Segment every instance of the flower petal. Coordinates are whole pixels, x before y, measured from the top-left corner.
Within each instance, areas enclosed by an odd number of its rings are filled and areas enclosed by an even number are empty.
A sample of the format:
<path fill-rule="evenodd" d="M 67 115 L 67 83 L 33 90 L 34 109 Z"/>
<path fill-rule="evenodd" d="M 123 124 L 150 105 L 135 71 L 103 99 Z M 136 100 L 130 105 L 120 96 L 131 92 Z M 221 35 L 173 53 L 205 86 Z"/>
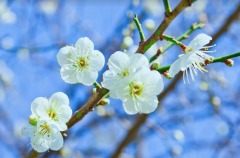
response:
<path fill-rule="evenodd" d="M 98 76 L 98 73 L 96 72 L 91 72 L 87 70 L 83 70 L 83 71 L 78 72 L 77 77 L 79 82 L 80 82 L 85 85 L 89 86 L 93 84 L 96 80 Z"/>
<path fill-rule="evenodd" d="M 41 137 L 41 135 L 36 134 L 38 135 L 33 135 L 31 138 L 31 144 L 34 150 L 41 153 L 42 152 L 44 152 L 48 150 L 49 148 L 49 142 L 43 137 Z"/>
<path fill-rule="evenodd" d="M 96 50 L 92 51 L 92 53 L 90 57 L 89 64 L 89 68 L 94 71 L 99 71 L 103 68 L 105 61 L 105 59 L 103 55 L 100 51 Z"/>
<path fill-rule="evenodd" d="M 76 51 L 74 47 L 70 46 L 66 46 L 62 48 L 61 48 L 58 53 L 57 56 L 57 58 L 59 65 L 63 66 L 63 65 L 67 64 L 71 64 L 70 57 L 71 59 L 72 53 L 70 52 Z"/>
<path fill-rule="evenodd" d="M 181 65 L 182 59 L 180 58 L 176 60 L 170 67 L 169 71 L 169 75 L 170 77 L 174 77 L 181 69 Z"/>
<path fill-rule="evenodd" d="M 72 109 L 68 106 L 70 105 L 65 104 L 67 105 L 61 105 L 60 109 L 59 107 L 57 113 L 58 113 L 58 117 L 60 121 L 66 123 L 71 118 L 72 114 Z"/>
<path fill-rule="evenodd" d="M 139 107 L 140 111 L 138 112 L 148 114 L 156 110 L 156 109 L 158 105 L 158 100 L 156 96 L 151 96 L 147 98 L 149 99 L 148 100 L 141 102 L 140 101 Z"/>
<path fill-rule="evenodd" d="M 199 50 L 200 49 L 207 44 L 212 40 L 212 37 L 202 33 L 198 35 L 189 43 L 188 47 L 193 49 L 193 51 Z"/>
<path fill-rule="evenodd" d="M 124 101 L 123 102 L 123 106 L 126 113 L 132 115 L 137 113 L 140 111 L 137 111 L 136 106 L 133 99 L 132 98 L 128 98 Z"/>
<path fill-rule="evenodd" d="M 159 72 L 155 71 L 149 71 L 147 74 L 146 72 L 144 76 L 147 76 L 143 79 L 146 79 L 146 81 L 143 80 L 145 83 L 146 84 L 145 93 L 152 95 L 158 95 L 163 90 L 164 86 L 163 80 Z"/>
<path fill-rule="evenodd" d="M 53 140 L 50 146 L 50 149 L 56 151 L 63 147 L 63 138 L 60 132 L 55 132 L 57 133 L 53 133 L 53 136 L 52 134 L 51 139 L 53 139 Z"/>
<path fill-rule="evenodd" d="M 195 61 L 195 59 L 194 59 L 196 55 L 196 52 L 192 53 L 187 53 L 181 56 L 181 71 L 184 71 L 192 65 Z"/>
<path fill-rule="evenodd" d="M 128 66 L 127 63 L 128 65 L 129 60 L 129 56 L 127 54 L 120 51 L 118 51 L 116 52 L 110 56 L 109 60 L 108 61 L 108 66 L 110 70 L 117 72 L 119 72 Z"/>
<path fill-rule="evenodd" d="M 60 71 L 61 77 L 65 82 L 73 84 L 77 83 L 78 81 L 76 74 L 76 72 L 77 70 L 70 67 L 62 67 Z"/>
<path fill-rule="evenodd" d="M 38 115 L 36 111 L 37 107 L 41 106 L 46 107 L 47 107 L 49 103 L 48 100 L 48 99 L 41 97 L 37 97 L 39 98 L 34 99 L 32 103 L 31 104 L 31 110 L 32 114 Z"/>
<path fill-rule="evenodd" d="M 80 53 L 83 54 L 88 52 L 85 51 L 93 50 L 94 49 L 94 45 L 92 41 L 87 37 L 83 37 L 83 38 L 78 39 L 76 43 L 75 42 L 75 46 L 79 51 L 80 49 Z"/>
<path fill-rule="evenodd" d="M 146 66 L 144 67 L 149 67 L 149 62 L 146 56 L 142 54 L 134 54 L 130 56 L 130 63 L 129 63 L 131 68 L 129 68 L 133 70 L 133 72 L 134 72 L 138 70 L 138 69 L 143 67 Z"/>
<path fill-rule="evenodd" d="M 69 101 L 68 97 L 65 93 L 61 92 L 56 92 L 58 93 L 55 93 L 51 96 L 49 100 L 51 103 L 51 104 L 55 102 L 59 105 L 69 105 Z"/>

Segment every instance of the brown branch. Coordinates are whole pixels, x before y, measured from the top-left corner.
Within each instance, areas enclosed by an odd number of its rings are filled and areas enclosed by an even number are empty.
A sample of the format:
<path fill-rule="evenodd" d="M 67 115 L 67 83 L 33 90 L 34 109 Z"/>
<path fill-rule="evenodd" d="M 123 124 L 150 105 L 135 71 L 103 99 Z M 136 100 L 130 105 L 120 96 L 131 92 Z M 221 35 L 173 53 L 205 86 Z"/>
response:
<path fill-rule="evenodd" d="M 141 115 L 137 120 L 132 126 L 127 133 L 127 134 L 120 143 L 112 155 L 111 158 L 114 158 L 119 157 L 119 156 L 124 148 L 134 139 L 138 132 L 141 126 L 146 122 L 147 118 L 150 115 Z M 213 41 L 212 39 L 211 43 L 214 43 L 223 33 L 227 31 L 232 23 L 237 19 L 239 14 L 240 14 L 240 4 L 234 13 L 228 17 L 226 21 L 216 33 L 211 37 L 213 37 Z M 168 87 L 160 94 L 158 98 L 159 102 L 161 102 L 164 98 L 170 91 L 174 89 L 175 85 L 177 84 L 180 79 L 182 75 L 177 75 Z"/>
<path fill-rule="evenodd" d="M 155 32 L 144 42 L 141 42 L 139 45 L 139 47 L 136 52 L 144 54 L 151 46 L 161 38 L 161 36 L 167 28 L 179 13 L 186 8 L 192 5 L 192 0 L 182 0 L 173 11 L 166 15 L 165 16 L 164 20 L 162 22 Z"/>
<path fill-rule="evenodd" d="M 175 17 L 185 8 L 191 5 L 191 0 L 182 0 L 174 10 L 166 17 L 165 17 L 163 21 L 158 28 L 151 37 L 144 42 L 140 44 L 140 45 L 137 51 L 139 53 L 143 53 L 155 43 L 166 29 Z M 100 88 L 97 93 L 93 94 L 87 102 L 77 111 L 74 114 L 67 124 L 68 128 L 70 128 L 83 118 L 85 115 L 92 111 L 98 102 L 104 97 L 108 94 L 109 90 L 108 90 L 104 88 Z M 116 158 L 121 153 L 122 149 L 132 141 L 137 133 L 142 124 L 147 120 L 148 115 L 141 115 L 136 122 L 129 131 L 128 133 L 121 143 L 112 156 L 113 158 L 116 154 Z M 237 10 L 230 16 L 226 22 L 230 23 L 228 24 L 225 23 L 217 33 L 213 36 L 213 40 L 212 42 L 228 29 L 228 28 L 233 21 L 236 20 L 237 15 L 239 14 L 240 6 L 239 6 Z M 173 81 L 171 83 L 159 96 L 159 101 L 161 101 L 175 86 L 181 77 L 181 75 L 177 75 Z M 38 156 L 38 154 L 36 151 L 32 150 L 29 155 L 28 157 L 30 158 L 34 158 Z M 233 16 L 234 17 L 232 20 L 228 20 Z M 221 32 L 220 35 L 219 34 L 218 36 L 219 32 Z"/>
<path fill-rule="evenodd" d="M 97 93 L 93 94 L 88 100 L 80 109 L 76 111 L 69 121 L 67 123 L 68 128 L 70 128 L 83 118 L 85 115 L 92 111 L 93 111 L 93 110 L 96 105 L 102 98 L 108 94 L 109 90 L 104 88 L 102 88 L 98 90 Z"/>

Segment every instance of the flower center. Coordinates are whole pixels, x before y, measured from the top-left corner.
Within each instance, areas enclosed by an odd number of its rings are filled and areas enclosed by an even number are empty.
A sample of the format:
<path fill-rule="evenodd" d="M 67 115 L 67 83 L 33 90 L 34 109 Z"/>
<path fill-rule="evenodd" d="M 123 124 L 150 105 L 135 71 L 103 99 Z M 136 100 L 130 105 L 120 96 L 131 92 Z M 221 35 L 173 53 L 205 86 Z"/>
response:
<path fill-rule="evenodd" d="M 48 135 L 50 133 L 51 129 L 47 123 L 48 122 L 45 122 L 41 125 L 40 126 L 41 130 L 38 132 L 43 135 L 47 133 Z"/>
<path fill-rule="evenodd" d="M 122 78 L 123 78 L 129 75 L 129 73 L 128 69 L 124 69 L 120 75 Z"/>
<path fill-rule="evenodd" d="M 88 65 L 87 59 L 85 58 L 80 57 L 77 61 L 77 64 L 79 68 L 86 68 Z"/>
<path fill-rule="evenodd" d="M 48 112 L 48 116 L 53 120 L 57 120 L 57 115 L 55 111 L 54 111 L 51 107 Z"/>
<path fill-rule="evenodd" d="M 143 84 L 138 82 L 133 82 L 129 84 L 130 90 L 130 95 L 134 97 L 141 96 L 143 91 Z"/>

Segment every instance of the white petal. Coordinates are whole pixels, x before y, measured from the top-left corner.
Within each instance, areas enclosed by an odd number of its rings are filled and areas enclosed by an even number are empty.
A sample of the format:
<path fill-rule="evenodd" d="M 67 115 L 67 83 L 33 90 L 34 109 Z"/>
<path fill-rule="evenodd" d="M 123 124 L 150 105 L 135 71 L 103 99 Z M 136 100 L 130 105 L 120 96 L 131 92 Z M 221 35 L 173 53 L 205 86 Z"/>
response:
<path fill-rule="evenodd" d="M 48 107 L 49 101 L 48 103 L 48 99 L 41 97 L 37 97 L 39 98 L 34 99 L 32 103 L 31 104 L 31 110 L 32 114 L 38 115 L 36 111 L 37 107 L 41 106 L 46 107 Z"/>
<path fill-rule="evenodd" d="M 34 150 L 41 153 L 42 152 L 44 152 L 48 150 L 49 148 L 49 143 L 45 138 L 40 136 L 41 135 L 36 135 L 32 137 L 31 140 L 31 144 Z"/>
<path fill-rule="evenodd" d="M 108 65 L 109 69 L 115 71 L 115 72 L 119 72 L 125 68 L 126 68 L 127 65 L 129 61 L 129 56 L 125 53 L 118 51 L 116 52 L 110 56 L 109 60 L 108 61 Z"/>
<path fill-rule="evenodd" d="M 212 40 L 212 37 L 202 33 L 198 35 L 189 43 L 188 47 L 193 49 L 193 51 L 199 50 L 200 49 L 207 44 Z"/>
<path fill-rule="evenodd" d="M 59 120 L 54 122 L 57 127 L 59 131 L 66 131 L 68 128 L 66 124 L 67 123 L 60 120 L 62 119 Z"/>
<path fill-rule="evenodd" d="M 105 59 L 102 53 L 96 50 L 95 50 L 93 51 L 92 52 L 92 53 L 90 57 L 89 64 L 89 68 L 94 71 L 99 71 L 103 68 L 105 61 Z"/>
<path fill-rule="evenodd" d="M 98 73 L 96 72 L 91 72 L 87 70 L 83 71 L 78 72 L 77 77 L 79 82 L 85 85 L 89 86 L 93 84 L 96 80 L 98 76 Z"/>
<path fill-rule="evenodd" d="M 59 107 L 57 113 L 58 113 L 58 117 L 61 121 L 62 122 L 66 123 L 71 118 L 72 114 L 72 109 L 68 106 L 70 105 L 65 104 L 67 105 L 61 105 L 60 109 Z"/>
<path fill-rule="evenodd" d="M 131 69 L 139 70 L 137 69 L 144 67 L 149 67 L 149 62 L 146 56 L 142 54 L 134 54 L 130 56 L 130 64 L 129 62 Z"/>
<path fill-rule="evenodd" d="M 146 84 L 147 87 L 145 88 L 151 90 L 147 92 L 150 94 L 153 94 L 158 95 L 163 90 L 164 86 L 163 80 L 159 72 L 155 71 L 149 71 L 151 72 L 147 74 L 145 74 L 149 76 L 148 79 L 148 81 L 146 81 L 147 85 Z"/>
<path fill-rule="evenodd" d="M 139 105 L 140 111 L 138 112 L 148 114 L 156 110 L 156 109 L 158 105 L 158 100 L 156 96 L 150 96 L 152 97 L 148 97 L 148 100 L 142 102 L 141 101 Z"/>
<path fill-rule="evenodd" d="M 74 50 L 75 52 L 75 48 L 71 46 L 66 46 L 62 48 L 61 48 L 58 53 L 57 55 L 57 59 L 59 64 L 60 65 L 62 66 L 66 64 L 70 64 L 72 62 L 69 60 L 71 57 Z"/>
<path fill-rule="evenodd" d="M 115 87 L 119 84 L 119 83 L 121 80 L 121 78 L 113 71 L 108 70 L 104 72 L 103 75 L 103 82 L 101 83 L 103 87 L 104 87 L 110 90 L 110 96 L 113 98 L 117 98 L 115 99 L 119 98 L 117 96 L 117 92 L 115 92 L 119 89 Z"/>
<path fill-rule="evenodd" d="M 174 77 L 181 69 L 181 65 L 182 59 L 180 58 L 176 60 L 171 66 L 169 70 L 169 75 L 170 77 Z"/>
<path fill-rule="evenodd" d="M 196 55 L 195 51 L 194 53 L 187 53 L 181 56 L 181 71 L 184 71 L 188 68 L 193 64 L 195 60 L 194 59 Z"/>
<path fill-rule="evenodd" d="M 77 76 L 76 69 L 75 69 L 68 67 L 62 67 L 60 71 L 61 77 L 65 82 L 69 83 L 74 84 L 78 82 Z"/>
<path fill-rule="evenodd" d="M 113 71 L 108 70 L 104 72 L 103 75 L 103 79 L 102 86 L 108 89 L 110 89 L 114 88 L 115 84 L 116 85 L 118 75 L 117 77 L 117 74 Z"/>
<path fill-rule="evenodd" d="M 40 122 L 44 119 L 45 120 L 49 120 L 50 119 L 48 113 L 48 112 L 50 108 L 50 104 L 49 103 L 47 104 L 43 105 L 45 104 L 43 104 L 36 107 L 36 113 L 40 118 L 40 119 L 37 124 L 37 126 L 41 124 Z"/>
<path fill-rule="evenodd" d="M 54 135 L 52 137 L 53 141 L 50 146 L 50 149 L 56 151 L 63 147 L 63 138 L 60 132 L 58 132 L 54 133 Z"/>
<path fill-rule="evenodd" d="M 137 111 L 136 106 L 132 98 L 130 98 L 126 99 L 123 103 L 123 106 L 126 113 L 130 115 L 132 115 L 137 113 L 140 111 Z"/>
<path fill-rule="evenodd" d="M 52 103 L 56 102 L 58 105 L 69 105 L 69 101 L 68 97 L 65 93 L 61 92 L 56 92 L 58 93 L 54 93 L 50 98 L 49 101 Z"/>
<path fill-rule="evenodd" d="M 29 137 L 33 135 L 36 128 L 36 126 L 29 125 L 24 127 L 21 129 L 21 132 L 24 137 L 25 136 L 29 136 Z"/>
<path fill-rule="evenodd" d="M 93 50 L 94 49 L 94 45 L 92 41 L 87 37 L 83 37 L 83 38 L 78 39 L 76 43 L 75 42 L 75 46 L 77 49 L 82 51 L 81 53 L 87 53 L 83 51 L 85 51 Z"/>

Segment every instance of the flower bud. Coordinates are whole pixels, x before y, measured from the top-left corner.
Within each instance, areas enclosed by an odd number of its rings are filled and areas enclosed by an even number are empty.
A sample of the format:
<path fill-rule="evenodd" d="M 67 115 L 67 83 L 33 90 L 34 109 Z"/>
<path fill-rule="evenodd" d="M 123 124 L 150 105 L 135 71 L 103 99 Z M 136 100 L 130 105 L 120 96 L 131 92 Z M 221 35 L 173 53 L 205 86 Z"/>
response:
<path fill-rule="evenodd" d="M 30 115 L 29 118 L 29 123 L 34 126 L 38 125 L 37 124 L 38 118 L 34 115 Z"/>
<path fill-rule="evenodd" d="M 163 52 L 163 47 L 160 47 L 157 51 L 156 55 L 157 57 L 161 55 Z"/>
<path fill-rule="evenodd" d="M 227 66 L 232 67 L 234 65 L 234 61 L 231 59 L 228 59 L 224 60 L 224 62 Z"/>
<path fill-rule="evenodd" d="M 157 63 L 153 63 L 150 68 L 152 70 L 156 70 L 161 66 Z"/>
<path fill-rule="evenodd" d="M 109 104 L 110 102 L 110 100 L 106 98 L 104 98 L 98 102 L 98 105 L 100 105 L 104 106 Z"/>

